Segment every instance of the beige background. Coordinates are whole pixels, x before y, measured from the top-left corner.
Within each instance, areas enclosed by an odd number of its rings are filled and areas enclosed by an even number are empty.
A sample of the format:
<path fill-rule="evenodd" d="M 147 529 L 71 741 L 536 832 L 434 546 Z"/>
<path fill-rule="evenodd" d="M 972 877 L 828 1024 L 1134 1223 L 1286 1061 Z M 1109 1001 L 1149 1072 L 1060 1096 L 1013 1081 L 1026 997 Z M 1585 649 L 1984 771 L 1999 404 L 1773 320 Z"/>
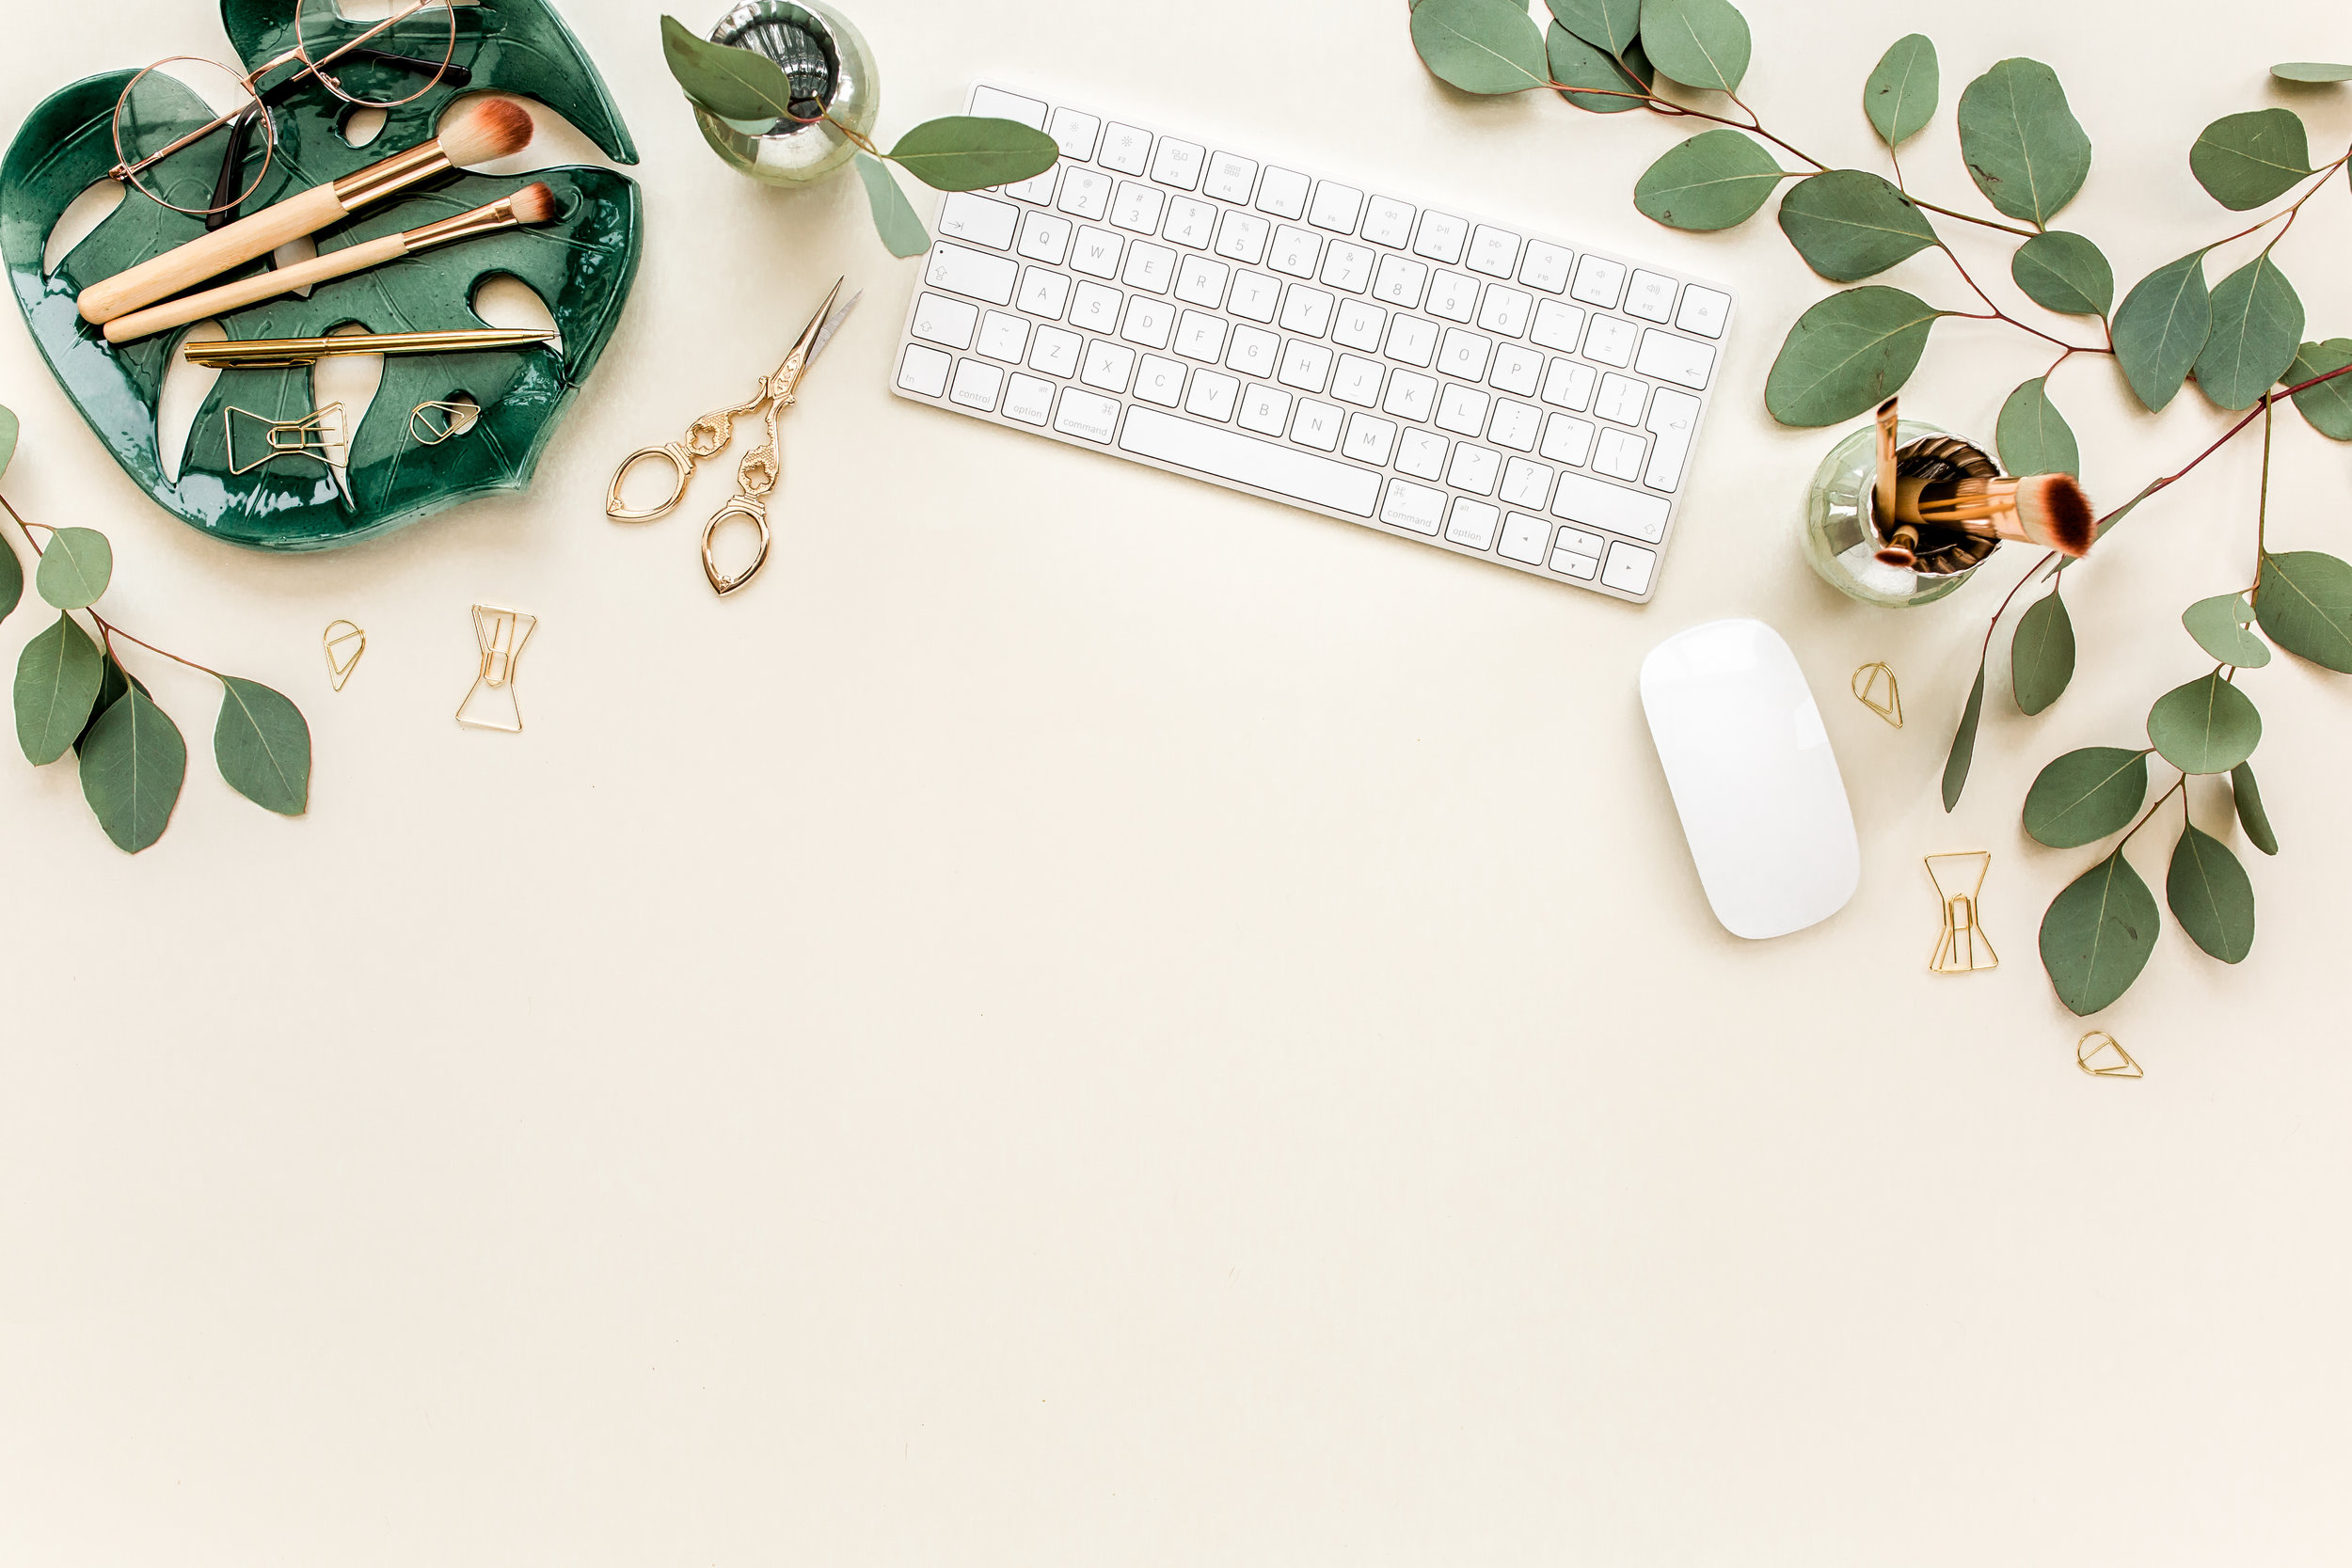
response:
<path fill-rule="evenodd" d="M 1947 818 L 1935 780 L 2003 567 L 1944 606 L 1902 615 L 1842 601 L 1795 554 L 1801 487 L 1832 435 L 1772 425 L 1760 387 L 1787 323 L 1823 292 L 1766 219 L 1715 238 L 1667 233 L 1633 213 L 1629 190 L 1677 126 L 1447 94 L 1419 69 L 1393 0 L 1196 0 L 1184 6 L 866 3 L 895 135 L 993 67 L 1217 135 L 1740 282 L 1745 311 L 1658 602 L 1638 610 L 892 400 L 883 382 L 914 270 L 881 251 L 853 181 L 787 196 L 741 182 L 704 150 L 660 61 L 651 5 L 569 5 L 642 143 L 649 243 L 628 315 L 532 487 L 338 555 L 275 559 L 215 546 L 149 504 L 106 459 L 14 325 L 0 330 L 0 382 L 25 432 L 5 490 L 28 516 L 105 526 L 119 556 L 106 610 L 134 631 L 294 694 L 317 743 L 311 814 L 279 821 L 235 798 L 208 766 L 209 683 L 141 662 L 199 753 L 167 836 L 135 860 L 105 843 L 69 768 L 0 762 L 8 931 L 0 962 L 0 1561 L 43 1565 L 1336 1562 L 2293 1564 L 2342 1560 L 2346 1430 L 2343 965 L 2344 683 L 2289 658 L 2247 679 L 2270 728 L 2258 760 L 2285 853 L 2254 864 L 2261 937 L 2233 970 L 2168 929 L 2144 980 L 2105 1018 L 2149 1077 L 2092 1081 L 2034 954 L 2041 910 L 2093 852 L 2041 850 L 2016 826 L 2034 770 L 2075 745 L 2137 742 L 2147 703 L 2204 667 L 2177 612 L 2249 577 L 2256 444 L 2217 457 L 2073 582 L 2083 672 L 2041 721 L 1992 703 L 1972 789 Z M 1947 106 L 1994 59 L 2027 51 L 2058 67 L 2098 150 L 2068 214 L 2132 277 L 2239 226 L 2193 185 L 2185 150 L 2208 119 L 2274 101 L 2304 105 L 2322 157 L 2352 135 L 2352 99 L 2270 86 L 2268 62 L 2344 54 L 2336 7 L 1756 4 L 1753 102 L 1799 146 L 1876 167 L 1857 94 L 1880 50 L 1915 25 L 1941 43 L 1947 110 L 1906 160 L 1923 192 L 1975 212 Z M 1639 717 L 1634 671 L 1660 638 L 1723 614 L 1760 614 L 1795 645 L 1841 755 L 1865 847 L 1862 891 L 1826 926 L 1752 946 L 1709 919 Z M 788 425 L 786 524 L 764 580 L 723 605 L 702 583 L 692 537 L 727 475 L 704 476 L 685 517 L 633 531 L 600 515 L 612 462 L 752 384 L 838 270 L 869 291 Z M 108 8 L 12 7 L 0 96 L 11 121 L 63 79 L 223 41 L 205 8 L 123 0 Z M 2134 411 L 2110 366 L 2074 361 L 2056 384 L 2110 504 L 2223 425 L 2193 391 L 2159 418 Z M 1976 432 L 2048 356 L 2012 328 L 1944 323 L 1905 408 Z M 457 729 L 477 598 L 536 610 L 519 738 Z M 2273 542 L 2344 550 L 2345 450 L 2282 420 Z M 1918 856 L 1984 847 L 1996 974 L 1930 978 L 1937 913 Z M 2279 252 L 2323 337 L 2352 327 L 2344 194 L 2325 193 Z M 1845 695 L 1848 672 L 1883 657 L 1902 673 L 1912 722 L 1898 735 Z M 328 693 L 318 629 L 340 614 L 371 634 L 349 689 Z M 1931 253 L 1888 279 L 1963 307 L 1950 266 Z M 1998 298 L 2014 303 L 2002 255 L 1947 226 Z M 2159 888 L 2172 820 L 2132 853 Z M 2198 819 L 2238 844 L 2217 789 L 2198 789 Z"/>

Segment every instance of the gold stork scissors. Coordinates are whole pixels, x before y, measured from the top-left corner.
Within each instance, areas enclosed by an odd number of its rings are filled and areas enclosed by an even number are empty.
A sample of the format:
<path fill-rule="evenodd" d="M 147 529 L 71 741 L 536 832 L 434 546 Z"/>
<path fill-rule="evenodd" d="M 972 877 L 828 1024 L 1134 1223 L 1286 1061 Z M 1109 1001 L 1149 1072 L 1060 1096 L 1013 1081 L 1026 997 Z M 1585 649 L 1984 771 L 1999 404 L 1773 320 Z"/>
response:
<path fill-rule="evenodd" d="M 634 523 L 664 517 L 680 502 L 697 463 L 723 451 L 732 441 L 734 420 L 764 409 L 765 439 L 745 453 L 739 462 L 736 494 L 707 522 L 702 542 L 703 565 L 713 592 L 724 597 L 746 584 L 763 566 L 772 537 L 765 508 L 781 474 L 777 422 L 780 415 L 797 402 L 799 385 L 810 362 L 823 350 L 841 323 L 862 298 L 862 292 L 835 305 L 846 278 L 838 279 L 797 338 L 779 370 L 760 381 L 754 396 L 739 404 L 699 417 L 679 442 L 639 449 L 621 461 L 609 486 L 606 512 L 612 520 Z M 720 571 L 712 548 L 720 525 L 736 516 L 752 522 L 759 532 L 756 551 L 749 565 L 731 578 Z M 638 462 L 657 459 L 669 464 L 673 480 L 666 495 L 651 506 L 630 509 L 621 495 L 626 475 Z"/>

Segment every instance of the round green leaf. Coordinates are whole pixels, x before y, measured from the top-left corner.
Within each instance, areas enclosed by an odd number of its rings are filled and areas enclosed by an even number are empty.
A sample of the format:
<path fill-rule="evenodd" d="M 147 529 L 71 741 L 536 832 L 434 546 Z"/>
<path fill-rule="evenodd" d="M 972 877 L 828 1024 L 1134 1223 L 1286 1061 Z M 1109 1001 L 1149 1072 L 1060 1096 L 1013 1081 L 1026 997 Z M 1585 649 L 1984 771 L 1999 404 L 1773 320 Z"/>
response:
<path fill-rule="evenodd" d="M 12 546 L 4 539 L 0 539 L 0 620 L 5 620 L 21 600 L 24 584 L 22 565 Z"/>
<path fill-rule="evenodd" d="M 2254 898 L 2250 880 L 2242 863 L 2226 845 L 2192 825 L 2186 825 L 2170 861 L 2167 880 L 2167 902 L 2185 931 L 2206 953 L 2227 963 L 2237 963 L 2249 953 L 2254 932 Z"/>
<path fill-rule="evenodd" d="M 2232 772 L 2233 802 L 2241 825 L 2250 842 L 2265 854 L 2274 856 L 2278 853 L 2278 846 L 2250 763 L 2240 763 Z"/>
<path fill-rule="evenodd" d="M 1902 386 L 1916 366 L 1935 319 L 1943 313 L 1906 292 L 1885 286 L 1867 286 L 1836 293 L 1812 306 L 1792 327 L 1767 376 L 1767 408 L 1781 424 L 1814 428 L 1852 418 L 1873 407 Z"/>
<path fill-rule="evenodd" d="M 1651 61 L 1669 78 L 1691 87 L 1735 91 L 1749 64 L 1751 50 L 1750 29 L 1742 14 L 1726 0 L 1643 0 L 1640 34 Z"/>
<path fill-rule="evenodd" d="M 134 687 L 103 714 L 92 727 L 80 753 L 80 778 L 85 797 L 110 839 L 125 852 L 137 853 L 155 842 L 167 826 L 185 775 L 186 747 L 174 722 L 140 689 Z"/>
<path fill-rule="evenodd" d="M 2312 62 L 2287 62 L 2272 66 L 2270 73 L 2274 78 L 2302 84 L 2323 84 L 2352 80 L 2352 65 Z"/>
<path fill-rule="evenodd" d="M 225 675 L 223 699 L 214 738 L 216 764 L 223 778 L 243 795 L 266 809 L 287 816 L 301 816 L 306 811 L 310 763 L 310 736 L 304 716 L 291 701 L 269 687 L 237 677 Z"/>
<path fill-rule="evenodd" d="M 1851 281 L 1879 273 L 1938 241 L 1925 214 L 1886 180 L 1872 172 L 1848 169 L 1828 171 L 1801 180 L 1783 200 L 1777 216 L 1781 227 L 1801 256 L 1819 275 L 1836 281 Z"/>
<path fill-rule="evenodd" d="M 2250 408 L 2294 362 L 2304 324 L 2304 308 L 2294 289 L 2265 250 L 2215 287 L 2211 298 L 2213 319 L 2208 338 L 2194 365 L 2199 386 L 2214 403 L 2227 410 Z"/>
<path fill-rule="evenodd" d="M 1714 230 L 1737 225 L 1755 214 L 1785 176 L 1769 152 L 1750 137 L 1731 129 L 1717 129 L 1702 133 L 1669 150 L 1643 174 L 1633 193 L 1638 211 L 1668 227 L 1692 230 Z"/>
<path fill-rule="evenodd" d="M 17 444 L 19 434 L 19 421 L 13 412 L 0 405 L 0 476 L 4 476 Z"/>
<path fill-rule="evenodd" d="M 2020 385 L 2003 404 L 1996 425 L 1996 444 L 2002 463 L 2010 473 L 2023 475 L 2056 472 L 2079 474 L 2079 451 L 2072 429 L 2048 397 L 2045 378 L 2036 378 Z"/>
<path fill-rule="evenodd" d="M 2198 601 L 2185 611 L 2182 618 L 2185 627 L 2206 652 L 2222 664 L 2244 668 L 2259 668 L 2270 661 L 2269 646 L 2247 629 L 2255 614 L 2241 594 L 2231 593 Z"/>
<path fill-rule="evenodd" d="M 2209 195 L 2230 210 L 2243 211 L 2267 203 L 2311 174 L 2307 132 L 2299 117 L 2286 108 L 2274 107 L 2226 116 L 2209 124 L 2195 141 L 2188 155 L 2193 175 Z"/>
<path fill-rule="evenodd" d="M 89 529 L 70 527 L 54 531 L 44 550 L 36 573 L 36 586 L 42 598 L 56 608 L 65 610 L 84 608 L 95 602 L 104 592 L 110 579 L 112 565 L 111 546 L 103 534 Z"/>
<path fill-rule="evenodd" d="M 2054 591 L 2032 605 L 2021 618 L 2012 643 L 2012 690 L 2018 708 L 2026 715 L 2037 715 L 2056 702 L 2071 681 L 2076 659 L 2075 635 L 2060 594 Z"/>
<path fill-rule="evenodd" d="M 1637 40 L 1629 43 L 1622 62 L 1554 23 L 1547 31 L 1547 51 L 1551 78 L 1566 87 L 1596 89 L 1582 92 L 1564 91 L 1561 95 L 1574 106 L 1594 113 L 1614 113 L 1641 107 L 1656 75 Z"/>
<path fill-rule="evenodd" d="M 1442 80 L 1462 90 L 1478 94 L 1505 94 L 1548 85 L 1544 40 L 1523 6 L 1505 0 L 1422 0 L 1411 12 L 1409 27 L 1413 44 L 1426 67 Z"/>
<path fill-rule="evenodd" d="M 2187 774 L 2226 773 L 2249 756 L 2261 738 L 2261 715 L 2249 699 L 2218 671 L 2167 692 L 2152 706 L 2147 724 L 2149 738 L 2165 759 Z"/>
<path fill-rule="evenodd" d="M 854 166 L 866 193 L 875 228 L 885 246 L 896 258 L 908 259 L 923 255 L 930 248 L 930 236 L 885 164 L 860 150 L 853 155 Z"/>
<path fill-rule="evenodd" d="M 664 58 L 672 74 L 691 101 L 714 115 L 732 120 L 755 121 L 765 126 L 788 118 L 794 96 L 782 68 L 772 58 L 753 50 L 717 44 L 700 37 L 668 15 L 662 16 L 660 27 Z"/>
<path fill-rule="evenodd" d="M 1642 0 L 1548 0 L 1549 8 L 1558 25 L 1604 54 L 1623 56 L 1635 41 L 1641 21 Z M 1555 69 L 1555 79 L 1565 81 L 1568 78 L 1558 76 Z"/>
<path fill-rule="evenodd" d="M 2152 953 L 2161 924 L 2153 896 L 2119 848 L 2065 888 L 2046 911 L 2040 932 L 2040 954 L 2059 999 L 2077 1016 L 2097 1012 L 2122 996 L 2137 979 Z"/>
<path fill-rule="evenodd" d="M 2213 323 L 2212 302 L 2203 281 L 2201 249 L 2161 267 L 2136 285 L 2116 311 L 2111 326 L 2117 357 L 2136 396 L 2152 411 L 2161 411 L 2176 394 L 2204 345 Z"/>
<path fill-rule="evenodd" d="M 2254 601 L 2261 629 L 2282 649 L 2339 673 L 2352 673 L 2352 565 L 2325 552 L 2301 551 L 2264 555 Z"/>
<path fill-rule="evenodd" d="M 77 752 L 87 744 L 90 731 L 108 708 L 133 687 L 152 695 L 144 683 L 129 673 L 117 659 L 102 648 L 102 678 L 100 688 L 87 718 L 73 744 Z"/>
<path fill-rule="evenodd" d="M 2114 279 L 2111 266 L 2094 243 L 2080 234 L 2052 230 L 2026 241 L 2012 256 L 2012 279 L 2027 296 L 2045 309 L 2060 313 L 2104 315 L 2114 299 Z"/>
<path fill-rule="evenodd" d="M 906 132 L 887 156 L 930 187 L 950 192 L 969 191 L 1026 181 L 1052 167 L 1059 155 L 1058 144 L 1045 132 L 1011 119 L 991 117 L 947 116 L 923 122 Z"/>
<path fill-rule="evenodd" d="M 1934 116 L 1940 89 L 1940 70 L 1934 44 L 1924 35 L 1915 33 L 1900 39 L 1889 48 L 1866 81 L 1864 100 L 1867 116 L 1883 139 L 1891 149 L 1924 128 Z"/>
<path fill-rule="evenodd" d="M 2007 215 L 2043 226 L 2078 192 L 2091 162 L 2090 139 L 2073 114 L 2054 71 L 2042 63 L 2023 57 L 2004 59 L 1967 86 L 1959 103 L 1958 122 L 1962 150 L 1972 178 L 1994 206 Z"/>
<path fill-rule="evenodd" d="M 2293 393 L 2294 403 L 2309 422 L 2323 435 L 2339 441 L 2352 440 L 2352 375 L 2340 375 Z M 2296 386 L 2352 365 L 2352 339 L 2338 338 L 2320 342 L 2302 342 L 2294 361 L 2280 378 L 2281 384 Z"/>
<path fill-rule="evenodd" d="M 1947 814 L 1953 810 L 1963 791 L 1973 762 L 1973 752 L 1979 729 L 1986 682 L 1985 667 L 1981 661 L 1948 754 L 1942 781 L 1943 801 Z"/>
<path fill-rule="evenodd" d="M 2145 798 L 2147 784 L 2146 752 L 2094 746 L 2068 752 L 2042 768 L 2030 788 L 2022 812 L 2025 828 L 2035 840 L 2055 848 L 2074 847 L 2093 842 L 2126 828 Z"/>
<path fill-rule="evenodd" d="M 28 761 L 40 766 L 58 759 L 81 732 L 103 680 L 100 651 L 69 615 L 61 611 L 56 624 L 29 640 L 21 652 L 14 686 L 14 709 L 19 743 Z"/>

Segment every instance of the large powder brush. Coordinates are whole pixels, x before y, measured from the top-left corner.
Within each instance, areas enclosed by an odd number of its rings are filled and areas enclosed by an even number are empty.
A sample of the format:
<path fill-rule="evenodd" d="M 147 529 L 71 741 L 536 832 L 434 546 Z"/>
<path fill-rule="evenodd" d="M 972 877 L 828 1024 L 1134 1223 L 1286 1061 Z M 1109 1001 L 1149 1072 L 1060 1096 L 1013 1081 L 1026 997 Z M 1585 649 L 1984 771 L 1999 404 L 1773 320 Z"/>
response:
<path fill-rule="evenodd" d="M 1893 505 L 1886 510 L 1886 545 L 1877 554 L 1883 563 L 1908 568 L 1916 561 L 1923 533 L 1937 529 L 1955 530 L 1968 534 L 2036 544 L 2073 558 L 2085 555 L 2095 538 L 2095 510 L 2078 483 L 2069 474 L 2050 473 L 2019 477 L 1897 478 Z"/>

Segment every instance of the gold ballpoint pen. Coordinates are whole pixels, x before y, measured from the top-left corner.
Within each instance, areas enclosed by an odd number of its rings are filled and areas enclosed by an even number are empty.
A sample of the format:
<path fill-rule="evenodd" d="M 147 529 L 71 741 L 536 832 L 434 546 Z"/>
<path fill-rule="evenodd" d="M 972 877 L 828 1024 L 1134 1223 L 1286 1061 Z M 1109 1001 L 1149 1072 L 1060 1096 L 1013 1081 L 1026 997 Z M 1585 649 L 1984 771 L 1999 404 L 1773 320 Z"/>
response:
<path fill-rule="evenodd" d="M 218 368 L 267 368 L 310 365 L 326 356 L 374 354 L 399 356 L 517 348 L 554 341 L 556 334 L 543 329 L 460 329 L 454 330 L 347 335 L 327 337 L 238 340 L 189 342 L 183 345 L 184 358 L 193 365 Z"/>

